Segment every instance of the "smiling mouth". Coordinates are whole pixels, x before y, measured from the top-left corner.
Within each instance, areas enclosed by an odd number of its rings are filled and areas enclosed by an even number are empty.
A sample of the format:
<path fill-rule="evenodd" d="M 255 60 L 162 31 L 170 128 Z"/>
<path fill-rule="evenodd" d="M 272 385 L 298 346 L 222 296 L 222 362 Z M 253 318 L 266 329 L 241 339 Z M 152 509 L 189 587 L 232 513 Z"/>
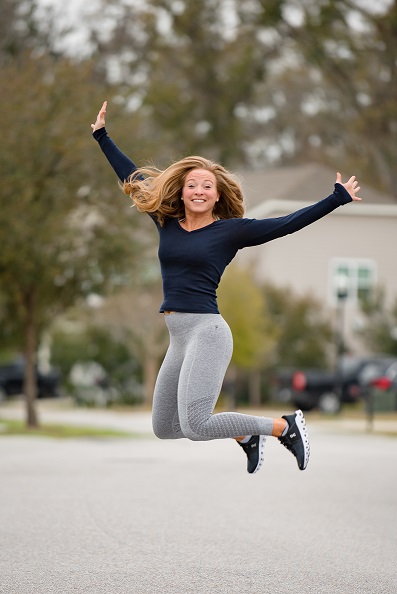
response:
<path fill-rule="evenodd" d="M 193 202 L 196 203 L 203 203 L 206 202 L 202 199 L 193 199 Z"/>

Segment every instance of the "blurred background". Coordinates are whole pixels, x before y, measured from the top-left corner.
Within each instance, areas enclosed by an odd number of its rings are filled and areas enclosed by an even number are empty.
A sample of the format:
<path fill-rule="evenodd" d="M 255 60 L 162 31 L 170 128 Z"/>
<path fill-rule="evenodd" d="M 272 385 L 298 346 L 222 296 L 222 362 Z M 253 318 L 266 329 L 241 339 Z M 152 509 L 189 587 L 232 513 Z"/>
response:
<path fill-rule="evenodd" d="M 276 401 L 335 414 L 345 404 L 364 406 L 370 411 L 397 411 L 397 168 L 397 1 L 338 0 L 119 0 L 64 3 L 57 0 L 3 0 L 0 7 L 0 101 L 2 120 L 0 207 L 0 400 L 26 395 L 26 424 L 38 426 L 37 398 L 69 397 L 76 406 L 150 406 L 155 378 L 169 341 L 162 316 L 157 313 L 161 300 L 161 281 L 157 255 L 157 233 L 150 219 L 130 208 L 130 200 L 119 191 L 116 178 L 91 136 L 91 126 L 104 99 L 108 100 L 107 129 L 120 148 L 138 164 L 153 163 L 162 168 L 186 154 L 201 154 L 221 162 L 239 177 L 245 191 L 248 217 L 279 216 L 331 194 L 336 172 L 359 177 L 364 203 L 344 207 L 299 235 L 242 252 L 226 272 L 219 290 L 220 310 L 232 328 L 236 348 L 218 406 L 260 406 Z"/>

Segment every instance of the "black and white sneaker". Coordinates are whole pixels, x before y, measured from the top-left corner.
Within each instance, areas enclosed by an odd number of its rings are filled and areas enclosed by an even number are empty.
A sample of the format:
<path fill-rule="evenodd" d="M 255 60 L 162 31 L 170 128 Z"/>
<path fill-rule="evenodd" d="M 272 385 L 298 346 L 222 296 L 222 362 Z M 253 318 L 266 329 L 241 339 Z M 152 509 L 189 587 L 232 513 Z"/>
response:
<path fill-rule="evenodd" d="M 299 469 L 304 470 L 309 462 L 310 448 L 309 438 L 304 417 L 301 410 L 297 410 L 293 415 L 286 415 L 282 417 L 288 422 L 288 429 L 285 435 L 278 438 L 281 443 L 296 457 Z"/>
<path fill-rule="evenodd" d="M 237 442 L 243 449 L 247 456 L 247 469 L 248 473 L 252 474 L 257 472 L 260 468 L 264 460 L 264 448 L 266 439 L 266 435 L 255 435 L 250 438 L 248 442 L 245 443 Z"/>

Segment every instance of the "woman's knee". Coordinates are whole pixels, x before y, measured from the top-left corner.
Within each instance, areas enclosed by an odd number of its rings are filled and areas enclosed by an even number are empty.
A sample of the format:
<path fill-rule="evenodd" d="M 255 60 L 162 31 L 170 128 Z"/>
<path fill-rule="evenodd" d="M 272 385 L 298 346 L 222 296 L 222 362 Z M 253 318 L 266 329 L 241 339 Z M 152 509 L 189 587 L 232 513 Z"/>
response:
<path fill-rule="evenodd" d="M 155 419 L 152 419 L 152 425 L 153 431 L 156 437 L 160 439 L 172 439 L 173 436 L 169 426 L 166 424 L 162 422 Z"/>
<path fill-rule="evenodd" d="M 178 439 L 184 437 L 181 431 L 181 428 L 178 419 L 174 416 L 173 420 L 161 418 L 163 417 L 152 416 L 152 425 L 153 431 L 156 437 L 160 439 Z"/>
<path fill-rule="evenodd" d="M 199 426 L 192 426 L 192 424 L 188 423 L 183 423 L 181 427 L 184 436 L 191 441 L 205 441 L 209 439 L 205 434 L 200 428 Z"/>

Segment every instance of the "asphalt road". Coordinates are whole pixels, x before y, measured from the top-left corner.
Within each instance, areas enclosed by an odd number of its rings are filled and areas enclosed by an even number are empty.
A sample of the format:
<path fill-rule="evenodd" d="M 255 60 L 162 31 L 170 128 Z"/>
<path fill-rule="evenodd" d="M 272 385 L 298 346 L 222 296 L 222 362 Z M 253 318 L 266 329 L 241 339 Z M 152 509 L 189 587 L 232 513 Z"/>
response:
<path fill-rule="evenodd" d="M 246 473 L 244 453 L 232 440 L 201 443 L 160 441 L 150 436 L 134 439 L 92 439 L 58 440 L 29 437 L 0 437 L 0 594 L 7 594 L 323 594 L 397 594 L 397 439 L 362 433 L 348 433 L 314 423 L 310 429 L 312 456 L 307 470 L 300 473 L 291 454 L 272 438 L 266 443 L 266 462 L 258 474 L 251 476 Z M 141 419 L 141 427 L 146 430 L 150 421 Z"/>

